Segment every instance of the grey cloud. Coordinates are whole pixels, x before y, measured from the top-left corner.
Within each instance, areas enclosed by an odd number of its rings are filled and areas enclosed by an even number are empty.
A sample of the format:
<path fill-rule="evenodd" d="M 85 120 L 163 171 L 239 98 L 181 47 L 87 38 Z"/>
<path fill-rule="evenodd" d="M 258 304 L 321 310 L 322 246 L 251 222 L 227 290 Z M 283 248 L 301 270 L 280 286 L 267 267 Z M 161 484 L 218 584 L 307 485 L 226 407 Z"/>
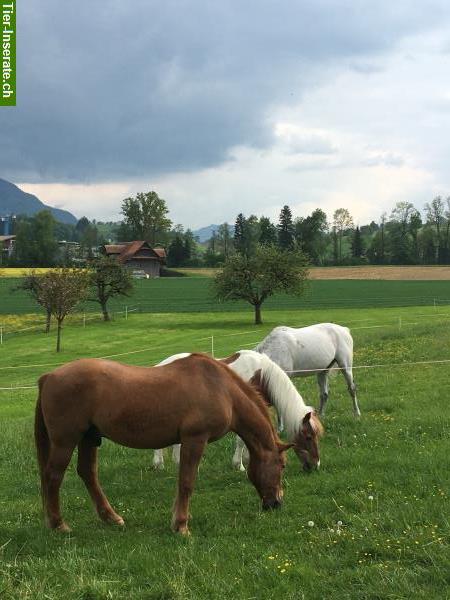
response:
<path fill-rule="evenodd" d="M 335 154 L 337 151 L 337 147 L 332 144 L 332 142 L 325 137 L 320 135 L 309 135 L 301 136 L 301 135 L 290 138 L 286 144 L 288 152 L 292 154 L 301 154 L 324 155 Z"/>
<path fill-rule="evenodd" d="M 426 30 L 449 18 L 445 3 L 437 1 L 413 6 L 408 2 L 365 4 L 319 0 L 280 3 L 274 0 L 214 2 L 167 0 L 163 3 L 149 0 L 63 3 L 58 0 L 44 0 L 38 3 L 27 2 L 19 22 L 18 108 L 0 110 L 0 162 L 3 176 L 15 181 L 110 181 L 135 177 L 151 177 L 178 170 L 194 170 L 218 164 L 228 156 L 229 149 L 240 144 L 264 148 L 273 142 L 268 116 L 275 105 L 298 102 L 303 92 L 331 77 L 340 64 L 371 64 L 366 57 L 386 52 L 405 36 Z"/>

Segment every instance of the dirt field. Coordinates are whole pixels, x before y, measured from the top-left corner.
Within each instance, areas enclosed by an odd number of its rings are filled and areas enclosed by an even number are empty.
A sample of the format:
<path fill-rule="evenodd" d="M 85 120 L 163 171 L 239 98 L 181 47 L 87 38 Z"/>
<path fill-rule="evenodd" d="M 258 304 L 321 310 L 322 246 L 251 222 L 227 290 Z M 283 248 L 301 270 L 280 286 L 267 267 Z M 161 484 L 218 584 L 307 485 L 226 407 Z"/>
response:
<path fill-rule="evenodd" d="M 450 280 L 450 266 L 351 266 L 347 267 L 315 267 L 310 269 L 310 279 L 359 279 L 370 280 L 374 279 L 379 280 Z"/>

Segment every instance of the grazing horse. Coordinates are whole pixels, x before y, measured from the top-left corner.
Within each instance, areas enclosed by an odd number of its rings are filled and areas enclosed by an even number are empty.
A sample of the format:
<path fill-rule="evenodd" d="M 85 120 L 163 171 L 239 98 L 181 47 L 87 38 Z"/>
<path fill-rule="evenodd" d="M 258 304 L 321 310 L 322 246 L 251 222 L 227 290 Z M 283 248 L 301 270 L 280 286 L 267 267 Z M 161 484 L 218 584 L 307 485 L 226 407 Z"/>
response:
<path fill-rule="evenodd" d="M 146 449 L 163 447 L 181 442 L 181 454 L 177 494 L 173 510 L 172 528 L 182 534 L 188 534 L 189 503 L 199 463 L 207 443 L 218 440 L 229 431 L 235 431 L 245 440 L 250 452 L 248 476 L 260 495 L 263 509 L 280 507 L 282 498 L 281 474 L 285 464 L 284 450 L 291 446 L 278 440 L 265 404 L 257 391 L 225 366 L 203 354 L 195 354 L 162 368 L 137 367 L 99 359 L 83 359 L 66 364 L 40 377 L 35 422 L 35 436 L 41 480 L 43 502 L 47 523 L 50 528 L 65 531 L 69 530 L 61 515 L 59 503 L 59 490 L 74 449 L 78 446 L 78 473 L 84 482 L 100 517 L 105 522 L 123 525 L 123 519 L 113 510 L 99 484 L 97 474 L 97 449 L 103 436 L 124 446 Z"/>
<path fill-rule="evenodd" d="M 251 350 L 241 350 L 232 355 L 219 361 L 227 365 L 245 380 L 256 386 L 267 403 L 275 408 L 278 418 L 285 423 L 287 439 L 293 443 L 293 447 L 306 472 L 320 466 L 319 445 L 319 439 L 323 434 L 323 428 L 313 408 L 305 404 L 301 396 L 290 379 L 282 369 L 267 356 Z M 242 460 L 245 442 L 237 435 L 235 452 L 233 458 L 233 466 L 243 471 L 245 470 Z M 163 468 L 164 464 L 163 450 L 155 450 L 153 463 L 156 468 Z M 158 366 L 170 364 L 189 355 L 189 353 L 181 353 L 170 357 L 161 362 Z M 173 447 L 173 458 L 175 462 L 179 463 L 179 444 Z"/>
<path fill-rule="evenodd" d="M 266 354 L 285 371 L 292 376 L 310 376 L 316 374 L 320 390 L 320 399 L 319 414 L 323 416 L 329 393 L 328 377 L 330 369 L 336 364 L 340 368 L 346 381 L 349 392 L 352 398 L 354 415 L 359 418 L 360 414 L 352 372 L 353 356 L 353 339 L 348 328 L 332 323 L 321 323 L 314 325 L 297 329 L 284 326 L 277 327 L 254 349 L 258 352 Z"/>

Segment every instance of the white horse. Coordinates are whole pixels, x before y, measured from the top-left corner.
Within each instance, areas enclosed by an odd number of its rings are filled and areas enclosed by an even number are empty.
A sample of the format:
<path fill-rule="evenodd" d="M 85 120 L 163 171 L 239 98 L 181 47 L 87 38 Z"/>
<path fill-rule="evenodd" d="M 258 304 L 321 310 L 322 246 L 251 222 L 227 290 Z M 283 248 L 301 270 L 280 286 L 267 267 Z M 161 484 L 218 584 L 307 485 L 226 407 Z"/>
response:
<path fill-rule="evenodd" d="M 335 364 L 339 367 L 346 381 L 349 392 L 352 398 L 354 415 L 360 417 L 360 411 L 356 395 L 356 388 L 353 378 L 352 370 L 353 358 L 353 339 L 348 328 L 332 323 L 323 323 L 297 329 L 284 326 L 276 327 L 269 334 L 254 350 L 268 356 L 286 372 L 291 376 L 310 376 L 316 374 L 320 390 L 320 398 L 319 415 L 323 416 L 329 393 L 329 371 Z"/>
<path fill-rule="evenodd" d="M 278 419 L 282 419 L 286 428 L 286 436 L 288 440 L 294 443 L 294 450 L 302 463 L 305 471 L 320 467 L 319 447 L 318 441 L 323 433 L 323 428 L 313 408 L 305 404 L 301 396 L 290 379 L 282 369 L 265 355 L 251 350 L 241 350 L 231 356 L 221 360 L 245 380 L 250 382 L 258 388 L 268 404 L 273 405 L 277 413 Z M 236 447 L 232 461 L 234 467 L 244 471 L 243 458 L 244 453 L 244 460 L 248 458 L 247 450 L 243 441 L 236 435 Z M 163 450 L 155 450 L 153 464 L 155 468 L 164 468 Z M 158 366 L 164 365 L 179 359 L 187 357 L 190 353 L 182 353 L 170 357 L 161 362 Z M 179 464 L 180 445 L 174 445 L 173 450 L 173 460 Z"/>

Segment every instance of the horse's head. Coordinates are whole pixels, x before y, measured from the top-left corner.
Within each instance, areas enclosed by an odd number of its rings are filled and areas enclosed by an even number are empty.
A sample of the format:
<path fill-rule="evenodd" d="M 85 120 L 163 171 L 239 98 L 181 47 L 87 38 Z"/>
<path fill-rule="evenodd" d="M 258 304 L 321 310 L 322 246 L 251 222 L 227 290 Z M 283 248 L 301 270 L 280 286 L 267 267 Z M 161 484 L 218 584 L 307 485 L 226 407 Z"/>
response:
<path fill-rule="evenodd" d="M 319 468 L 320 464 L 319 444 L 319 440 L 324 431 L 322 424 L 313 409 L 306 413 L 303 419 L 300 427 L 295 439 L 294 450 L 303 465 L 303 469 L 308 472 Z"/>
<path fill-rule="evenodd" d="M 294 444 L 283 444 L 277 440 L 276 447 L 273 451 L 265 451 L 261 456 L 257 456 L 253 453 L 250 454 L 250 460 L 247 472 L 249 478 L 257 490 L 262 500 L 262 509 L 266 510 L 280 507 L 282 502 L 283 492 L 281 481 L 282 472 L 285 467 L 286 462 L 285 451 Z"/>

